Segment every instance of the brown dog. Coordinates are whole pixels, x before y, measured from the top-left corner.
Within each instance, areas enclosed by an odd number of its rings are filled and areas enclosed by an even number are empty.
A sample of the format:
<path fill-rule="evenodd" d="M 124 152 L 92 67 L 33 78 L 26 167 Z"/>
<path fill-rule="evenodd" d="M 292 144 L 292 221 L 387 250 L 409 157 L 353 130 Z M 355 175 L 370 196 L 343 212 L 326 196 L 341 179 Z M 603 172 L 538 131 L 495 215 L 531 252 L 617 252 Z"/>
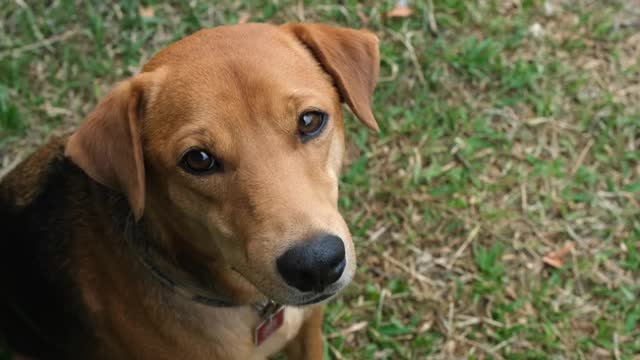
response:
<path fill-rule="evenodd" d="M 344 150 L 343 100 L 368 128 L 378 129 L 369 105 L 380 65 L 376 37 L 368 32 L 318 25 L 292 24 L 279 27 L 265 24 L 247 24 L 203 30 L 164 49 L 144 66 L 142 73 L 118 85 L 70 138 L 53 140 L 12 171 L 0 185 L 0 219 L 3 237 L 0 241 L 0 336 L 14 350 L 38 358 L 115 359 L 260 359 L 285 349 L 290 359 L 323 359 L 322 327 L 324 302 L 345 287 L 354 275 L 356 263 L 353 244 L 347 226 L 338 211 L 338 176 Z"/>

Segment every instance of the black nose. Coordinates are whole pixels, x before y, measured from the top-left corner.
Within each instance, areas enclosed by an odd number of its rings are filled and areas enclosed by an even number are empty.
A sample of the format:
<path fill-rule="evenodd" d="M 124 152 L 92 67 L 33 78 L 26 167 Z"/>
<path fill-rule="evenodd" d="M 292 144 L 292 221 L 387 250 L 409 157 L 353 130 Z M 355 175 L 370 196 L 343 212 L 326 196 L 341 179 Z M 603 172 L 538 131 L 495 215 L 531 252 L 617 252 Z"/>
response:
<path fill-rule="evenodd" d="M 304 292 L 313 290 L 319 292 L 323 290 L 329 285 L 337 281 L 340 277 L 344 270 L 346 262 L 345 257 L 345 250 L 343 242 L 339 237 L 331 235 L 321 235 L 289 249 L 277 259 L 277 268 L 287 284 Z"/>

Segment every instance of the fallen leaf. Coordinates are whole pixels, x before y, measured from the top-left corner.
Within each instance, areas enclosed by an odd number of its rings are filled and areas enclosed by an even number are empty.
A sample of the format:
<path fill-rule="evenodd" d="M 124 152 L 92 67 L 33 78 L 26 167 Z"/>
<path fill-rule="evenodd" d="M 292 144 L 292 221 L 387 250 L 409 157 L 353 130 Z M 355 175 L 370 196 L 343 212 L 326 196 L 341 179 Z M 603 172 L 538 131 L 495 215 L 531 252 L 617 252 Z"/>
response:
<path fill-rule="evenodd" d="M 542 258 L 544 263 L 555 268 L 561 268 L 564 264 L 564 258 L 574 250 L 575 246 L 573 242 L 568 242 L 561 248 L 557 250 L 551 252 Z"/>
<path fill-rule="evenodd" d="M 555 268 L 562 268 L 563 264 L 564 263 L 560 260 L 559 259 L 547 256 L 546 255 L 543 259 L 543 262 L 546 264 L 551 266 Z"/>
<path fill-rule="evenodd" d="M 364 26 L 366 27 L 370 21 L 370 18 L 365 13 L 358 9 L 357 14 L 361 21 L 363 25 Z"/>
<path fill-rule="evenodd" d="M 146 7 L 140 6 L 138 10 L 139 10 L 139 13 L 140 17 L 145 18 L 149 18 L 154 17 L 155 13 L 155 12 L 152 6 L 148 6 Z"/>
<path fill-rule="evenodd" d="M 409 7 L 406 0 L 399 0 L 394 8 L 386 14 L 387 17 L 392 18 L 405 18 L 410 16 L 413 14 L 413 10 Z"/>
<path fill-rule="evenodd" d="M 529 31 L 534 38 L 539 38 L 543 36 L 545 32 L 545 31 L 541 24 L 537 22 L 530 26 Z"/>
<path fill-rule="evenodd" d="M 244 24 L 250 21 L 251 15 L 248 13 L 243 13 L 240 17 L 238 21 L 238 24 Z"/>

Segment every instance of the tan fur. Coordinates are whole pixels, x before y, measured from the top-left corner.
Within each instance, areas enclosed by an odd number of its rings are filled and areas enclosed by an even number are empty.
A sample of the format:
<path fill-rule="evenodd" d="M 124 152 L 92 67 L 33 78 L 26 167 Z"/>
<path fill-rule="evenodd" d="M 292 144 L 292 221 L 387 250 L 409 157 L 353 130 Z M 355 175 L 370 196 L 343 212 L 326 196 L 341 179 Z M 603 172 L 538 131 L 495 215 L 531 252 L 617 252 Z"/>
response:
<path fill-rule="evenodd" d="M 349 230 L 338 210 L 338 180 L 344 149 L 344 126 L 340 101 L 344 101 L 369 128 L 378 129 L 369 104 L 378 72 L 377 38 L 368 32 L 315 25 L 288 25 L 283 27 L 249 24 L 204 30 L 174 44 L 157 54 L 144 68 L 141 74 L 121 84 L 107 97 L 68 142 L 65 154 L 94 180 L 125 195 L 136 219 L 142 218 L 153 239 L 180 264 L 205 266 L 223 293 L 244 306 L 227 308 L 208 307 L 176 295 L 161 285 L 122 245 L 122 235 L 109 225 L 109 216 L 101 211 L 102 205 L 96 200 L 87 220 L 74 226 L 72 251 L 71 266 L 99 340 L 98 359 L 263 359 L 285 348 L 290 359 L 319 359 L 323 357 L 322 333 L 323 305 L 287 307 L 284 326 L 264 344 L 256 348 L 252 343 L 252 331 L 261 320 L 251 304 L 269 299 L 285 304 L 297 304 L 306 299 L 286 285 L 276 270 L 275 259 L 288 248 L 319 232 L 331 232 L 344 240 L 347 266 L 340 280 L 330 289 L 334 294 L 347 285 L 355 273 L 355 253 Z M 191 147 L 207 149 L 224 163 L 225 173 L 199 177 L 183 172 L 177 165 L 182 154 Z M 326 111 L 331 118 L 322 136 L 302 144 L 296 129 L 299 114 L 310 108 Z"/>

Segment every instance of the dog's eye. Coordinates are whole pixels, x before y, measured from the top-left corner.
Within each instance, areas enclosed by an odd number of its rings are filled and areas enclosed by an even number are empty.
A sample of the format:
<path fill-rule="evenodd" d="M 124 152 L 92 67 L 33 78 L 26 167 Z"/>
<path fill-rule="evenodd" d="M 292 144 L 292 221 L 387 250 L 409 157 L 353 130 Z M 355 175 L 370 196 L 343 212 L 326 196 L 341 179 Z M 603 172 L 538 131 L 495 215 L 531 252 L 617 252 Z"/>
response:
<path fill-rule="evenodd" d="M 298 132 L 302 138 L 303 142 L 307 140 L 311 139 L 319 135 L 323 130 L 327 122 L 328 115 L 322 111 L 308 111 L 301 114 L 298 120 Z"/>
<path fill-rule="evenodd" d="M 193 149 L 184 154 L 181 160 L 180 164 L 182 168 L 191 173 L 197 175 L 204 175 L 222 171 L 223 169 L 222 163 L 206 151 L 199 149 Z"/>

